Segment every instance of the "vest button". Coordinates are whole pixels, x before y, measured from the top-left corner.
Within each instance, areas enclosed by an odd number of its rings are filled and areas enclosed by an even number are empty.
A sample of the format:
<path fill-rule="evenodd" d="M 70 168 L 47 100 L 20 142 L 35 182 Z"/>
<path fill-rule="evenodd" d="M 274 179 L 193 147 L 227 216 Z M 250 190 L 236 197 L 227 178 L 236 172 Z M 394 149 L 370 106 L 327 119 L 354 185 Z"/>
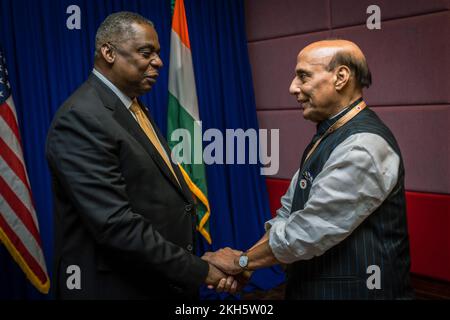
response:
<path fill-rule="evenodd" d="M 193 207 L 193 205 L 191 204 L 187 204 L 189 205 L 185 205 L 185 211 L 186 213 L 190 213 L 192 211 Z"/>
<path fill-rule="evenodd" d="M 190 244 L 188 245 L 186 246 L 188 247 L 186 247 L 188 251 L 192 252 L 191 251 L 193 250 L 193 246 Z"/>

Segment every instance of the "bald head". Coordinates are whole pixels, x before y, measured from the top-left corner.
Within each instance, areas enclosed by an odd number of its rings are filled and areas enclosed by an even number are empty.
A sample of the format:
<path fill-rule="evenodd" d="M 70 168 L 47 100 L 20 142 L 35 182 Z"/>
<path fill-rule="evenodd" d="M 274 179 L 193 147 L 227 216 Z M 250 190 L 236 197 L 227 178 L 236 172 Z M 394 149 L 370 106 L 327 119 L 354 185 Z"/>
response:
<path fill-rule="evenodd" d="M 359 47 L 353 42 L 346 40 L 324 40 L 322 41 L 315 42 L 307 46 L 299 53 L 299 57 L 309 60 L 311 64 L 322 64 L 329 72 L 340 66 L 347 66 L 351 71 L 355 81 L 355 85 L 361 88 L 371 86 L 371 74 L 364 55 Z"/>
<path fill-rule="evenodd" d="M 354 43 L 350 41 L 346 40 L 321 40 L 323 41 L 318 41 L 310 44 L 303 49 L 299 54 L 306 53 L 310 53 L 314 52 L 317 57 L 327 57 L 331 58 L 338 52 L 345 52 L 352 55 L 357 59 L 366 60 L 362 52 L 358 46 Z"/>

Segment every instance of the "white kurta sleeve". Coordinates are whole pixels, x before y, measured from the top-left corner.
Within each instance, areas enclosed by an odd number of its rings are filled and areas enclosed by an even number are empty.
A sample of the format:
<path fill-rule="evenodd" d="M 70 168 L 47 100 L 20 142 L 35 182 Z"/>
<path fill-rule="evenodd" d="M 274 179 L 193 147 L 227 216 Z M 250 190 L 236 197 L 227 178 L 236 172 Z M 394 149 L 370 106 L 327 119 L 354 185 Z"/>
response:
<path fill-rule="evenodd" d="M 397 183 L 400 162 L 400 158 L 382 137 L 371 133 L 360 133 L 351 136 L 334 149 L 321 171 L 313 181 L 308 199 L 303 209 L 290 213 L 291 206 L 298 174 L 293 178 L 288 191 L 282 199 L 282 206 L 278 211 L 278 216 L 266 223 L 266 229 L 270 228 L 270 239 L 269 243 L 276 258 L 283 263 L 291 263 L 298 260 L 306 260 L 320 255 L 346 238 L 361 222 L 381 205 Z"/>

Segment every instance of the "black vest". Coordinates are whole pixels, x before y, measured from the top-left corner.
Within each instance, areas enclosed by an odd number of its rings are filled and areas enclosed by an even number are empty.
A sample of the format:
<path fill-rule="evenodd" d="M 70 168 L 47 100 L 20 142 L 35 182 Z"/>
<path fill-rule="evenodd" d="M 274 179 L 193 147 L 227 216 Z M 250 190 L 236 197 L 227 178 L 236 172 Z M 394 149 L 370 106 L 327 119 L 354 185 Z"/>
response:
<path fill-rule="evenodd" d="M 289 265 L 287 269 L 287 278 L 286 299 L 407 299 L 413 296 L 409 278 L 410 262 L 408 233 L 407 229 L 403 163 L 401 159 L 397 184 L 384 202 L 371 214 L 344 240 L 321 255 L 308 260 L 301 260 Z M 324 138 L 302 169 L 304 159 L 311 146 L 305 150 L 294 195 L 291 212 L 303 209 L 308 198 L 312 182 L 307 179 L 314 179 L 321 171 L 333 150 L 349 136 L 359 133 L 372 133 L 381 136 L 401 158 L 401 154 L 394 136 L 373 111 L 365 108 L 349 122 L 328 136 Z M 381 289 L 368 289 L 367 281 L 374 271 L 366 269 L 372 265 L 379 266 L 381 278 Z M 319 135 L 352 108 L 350 106 L 346 111 L 334 119 L 318 124 L 318 131 Z M 302 179 L 307 182 L 303 189 L 299 185 Z"/>

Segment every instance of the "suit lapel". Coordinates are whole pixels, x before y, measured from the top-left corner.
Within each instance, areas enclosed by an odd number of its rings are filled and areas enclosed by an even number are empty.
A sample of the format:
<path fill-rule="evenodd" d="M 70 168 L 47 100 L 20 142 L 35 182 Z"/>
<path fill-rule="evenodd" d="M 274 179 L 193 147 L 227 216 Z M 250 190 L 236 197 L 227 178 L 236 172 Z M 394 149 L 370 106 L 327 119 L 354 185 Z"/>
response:
<path fill-rule="evenodd" d="M 159 140 L 160 140 L 161 144 L 166 152 L 169 156 L 170 158 L 171 152 L 171 151 L 168 144 L 166 140 L 161 133 L 158 127 L 154 121 L 148 109 L 144 105 L 143 109 L 151 123 L 156 133 Z M 172 165 L 172 166 L 183 191 L 188 198 L 192 200 L 192 194 L 178 166 L 179 165 Z M 138 101 L 141 106 L 143 106 L 143 104 L 139 101 Z"/>
<path fill-rule="evenodd" d="M 96 88 L 105 106 L 113 111 L 113 116 L 120 125 L 135 138 L 137 142 L 141 144 L 146 151 L 159 168 L 162 173 L 189 202 L 192 202 L 192 197 L 189 191 L 178 167 L 173 165 L 174 170 L 181 185 L 181 188 L 170 170 L 167 166 L 164 160 L 131 114 L 116 95 L 99 79 L 95 75 L 91 75 L 87 81 Z M 146 113 L 154 128 L 163 146 L 167 153 L 168 146 L 148 112 L 147 108 L 142 108 Z"/>
<path fill-rule="evenodd" d="M 115 106 L 114 118 L 119 122 L 119 124 L 127 130 L 144 148 L 153 160 L 157 165 L 162 173 L 168 178 L 175 188 L 181 192 L 180 186 L 156 148 L 151 142 L 145 133 L 130 113 L 123 104 L 119 101 L 118 105 Z M 186 196 L 183 191 L 183 196 Z"/>

